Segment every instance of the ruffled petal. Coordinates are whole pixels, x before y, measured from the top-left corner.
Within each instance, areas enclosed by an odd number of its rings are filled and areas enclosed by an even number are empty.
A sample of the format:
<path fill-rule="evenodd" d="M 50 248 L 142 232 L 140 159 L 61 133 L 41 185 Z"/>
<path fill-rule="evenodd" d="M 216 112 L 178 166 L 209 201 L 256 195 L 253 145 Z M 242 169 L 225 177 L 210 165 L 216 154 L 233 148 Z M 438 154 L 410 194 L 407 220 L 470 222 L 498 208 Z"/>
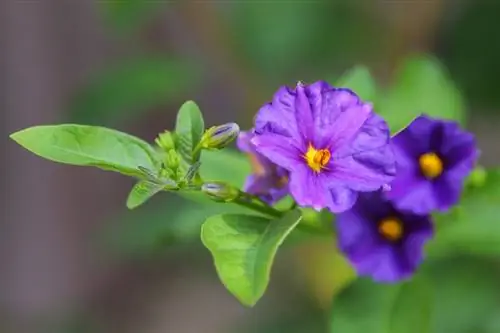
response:
<path fill-rule="evenodd" d="M 267 134 L 261 134 L 253 137 L 251 141 L 257 152 L 265 157 L 277 165 L 287 170 L 291 171 L 295 169 L 295 168 L 304 164 L 302 157 L 302 153 L 296 146 L 296 142 L 291 138 L 279 135 Z"/>
<path fill-rule="evenodd" d="M 311 207 L 318 211 L 328 206 L 331 200 L 328 195 L 328 191 L 324 186 L 325 183 L 321 174 L 314 174 L 313 171 L 303 164 L 300 164 L 294 171 L 290 173 L 290 180 L 289 187 L 290 193 L 299 206 Z"/>
<path fill-rule="evenodd" d="M 265 104 L 258 112 L 255 118 L 255 130 L 257 134 L 268 133 L 274 133 L 290 137 L 299 135 L 295 115 L 295 102 L 296 92 L 287 87 L 281 87 L 274 95 L 272 103 Z"/>
<path fill-rule="evenodd" d="M 374 191 L 378 189 L 383 185 L 391 182 L 396 174 L 396 160 L 393 148 L 390 144 L 389 131 L 387 124 L 379 115 L 372 114 L 363 125 L 350 143 L 335 152 L 334 157 L 329 167 L 332 171 L 331 175 L 332 179 L 341 180 L 352 189 L 359 191 Z"/>
<path fill-rule="evenodd" d="M 328 189 L 329 197 L 330 200 L 327 201 L 327 206 L 330 211 L 334 213 L 340 213 L 345 211 L 351 208 L 355 203 L 358 197 L 358 193 L 347 186 L 341 183 L 335 186 L 331 185 Z"/>
<path fill-rule="evenodd" d="M 315 144 L 319 147 L 328 147 L 333 150 L 337 150 L 352 139 L 372 113 L 372 106 L 368 103 L 362 103 L 358 96 L 348 89 L 324 89 L 321 96 L 314 105 L 313 113 L 315 124 Z"/>
<path fill-rule="evenodd" d="M 298 129 L 304 143 L 308 144 L 314 142 L 315 134 L 314 120 L 310 103 L 309 97 L 306 93 L 306 89 L 302 83 L 298 83 L 296 88 L 295 109 L 295 116 Z"/>

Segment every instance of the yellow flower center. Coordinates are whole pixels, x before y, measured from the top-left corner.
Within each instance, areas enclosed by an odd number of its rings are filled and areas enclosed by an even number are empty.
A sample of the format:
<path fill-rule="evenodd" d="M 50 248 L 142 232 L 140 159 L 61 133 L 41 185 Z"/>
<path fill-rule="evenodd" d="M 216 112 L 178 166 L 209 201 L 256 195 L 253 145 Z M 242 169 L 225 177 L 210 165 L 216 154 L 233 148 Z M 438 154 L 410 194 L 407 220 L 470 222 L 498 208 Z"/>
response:
<path fill-rule="evenodd" d="M 419 165 L 421 170 L 425 177 L 432 179 L 436 178 L 442 174 L 443 170 L 443 162 L 437 154 L 430 152 L 431 153 L 426 153 L 420 156 L 419 161 Z"/>
<path fill-rule="evenodd" d="M 379 233 L 385 238 L 391 241 L 396 241 L 400 239 L 402 237 L 403 233 L 403 227 L 401 221 L 397 218 L 393 217 L 389 217 L 382 220 L 379 225 L 378 228 Z"/>
<path fill-rule="evenodd" d="M 310 143 L 308 149 L 304 156 L 305 159 L 309 167 L 315 172 L 320 172 L 326 166 L 329 161 L 331 157 L 331 153 L 330 153 L 329 149 L 322 149 L 318 150 L 311 145 Z"/>

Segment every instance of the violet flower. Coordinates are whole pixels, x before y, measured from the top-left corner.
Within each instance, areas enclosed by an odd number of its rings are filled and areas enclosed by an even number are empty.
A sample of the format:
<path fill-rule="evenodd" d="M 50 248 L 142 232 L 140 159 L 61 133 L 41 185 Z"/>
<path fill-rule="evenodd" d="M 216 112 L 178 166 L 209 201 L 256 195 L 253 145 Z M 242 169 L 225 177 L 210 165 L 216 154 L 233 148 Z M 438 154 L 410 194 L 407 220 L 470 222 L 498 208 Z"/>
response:
<path fill-rule="evenodd" d="M 365 103 L 351 90 L 331 87 L 328 83 L 321 81 L 308 85 L 299 83 L 295 89 L 283 87 L 274 95 L 273 101 L 263 106 L 259 111 L 255 120 L 255 135 L 251 141 L 258 152 L 279 166 L 289 171 L 290 177 L 289 191 L 299 206 L 312 206 L 316 211 L 326 207 L 335 213 L 341 212 L 350 208 L 355 202 L 359 192 L 375 191 L 393 179 L 395 172 L 395 160 L 389 141 L 390 134 L 386 122 L 372 111 L 372 104 Z"/>
<path fill-rule="evenodd" d="M 395 179 L 390 185 L 392 189 L 385 194 L 399 208 L 413 211 L 418 214 L 425 214 L 435 210 L 445 211 L 458 202 L 466 176 L 472 171 L 479 154 L 472 134 L 461 129 L 457 123 L 452 121 L 434 119 L 424 114 L 415 119 L 404 129 L 394 136 L 392 140 L 397 162 L 397 174 Z"/>
<path fill-rule="evenodd" d="M 253 173 L 247 177 L 244 187 L 244 190 L 249 193 L 259 197 L 264 201 L 270 204 L 274 204 L 283 198 L 288 194 L 288 172 L 284 169 L 277 166 L 267 159 L 267 158 L 256 152 L 250 141 L 253 136 L 252 130 L 247 132 L 240 132 L 237 142 L 237 145 L 240 150 L 248 154 L 252 165 Z"/>
<path fill-rule="evenodd" d="M 352 264 L 360 276 L 370 276 L 377 282 L 393 282 L 409 278 L 415 271 L 423 259 L 423 245 L 434 235 L 433 226 L 430 215 L 419 215 L 398 210 L 393 206 L 391 202 L 385 199 L 381 191 L 361 194 L 352 209 L 337 215 L 337 231 L 339 247 Z"/>

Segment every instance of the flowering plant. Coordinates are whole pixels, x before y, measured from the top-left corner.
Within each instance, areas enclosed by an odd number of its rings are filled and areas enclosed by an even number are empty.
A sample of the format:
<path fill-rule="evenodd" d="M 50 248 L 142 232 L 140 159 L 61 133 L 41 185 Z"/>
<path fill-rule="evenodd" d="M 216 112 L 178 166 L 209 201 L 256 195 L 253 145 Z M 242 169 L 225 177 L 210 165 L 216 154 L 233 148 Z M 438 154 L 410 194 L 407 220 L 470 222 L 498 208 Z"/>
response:
<path fill-rule="evenodd" d="M 293 231 L 302 231 L 302 236 L 313 234 L 334 234 L 340 250 L 360 277 L 366 277 L 387 287 L 386 295 L 397 295 L 404 301 L 402 286 L 421 283 L 420 267 L 426 254 L 432 257 L 462 248 L 472 252 L 482 252 L 482 240 L 471 241 L 464 236 L 468 231 L 468 224 L 441 227 L 445 220 L 452 221 L 464 192 L 477 193 L 483 186 L 485 178 L 498 176 L 476 166 L 479 153 L 474 136 L 456 121 L 423 114 L 418 115 L 393 135 L 388 122 L 374 110 L 373 104 L 359 96 L 357 91 L 320 81 L 309 84 L 300 82 L 293 86 L 283 86 L 257 111 L 253 128 L 242 132 L 235 122 L 206 128 L 198 105 L 191 101 L 184 103 L 178 113 L 175 130 L 160 133 L 153 145 L 128 134 L 102 127 L 68 124 L 31 127 L 12 134 L 10 138 L 35 154 L 55 162 L 83 166 L 91 166 L 120 173 L 138 180 L 127 198 L 127 208 L 136 208 L 161 191 L 171 191 L 188 197 L 203 195 L 215 201 L 243 207 L 241 211 L 210 216 L 202 225 L 201 240 L 212 255 L 217 272 L 223 284 L 243 304 L 253 306 L 263 295 L 269 281 L 273 261 L 278 249 Z M 240 151 L 248 155 L 253 169 L 242 188 L 218 179 L 207 179 L 203 172 L 203 155 L 208 151 L 225 149 L 235 139 Z M 473 214 L 471 206 L 463 205 L 461 214 Z M 400 332 L 407 330 L 402 326 L 397 326 Z"/>

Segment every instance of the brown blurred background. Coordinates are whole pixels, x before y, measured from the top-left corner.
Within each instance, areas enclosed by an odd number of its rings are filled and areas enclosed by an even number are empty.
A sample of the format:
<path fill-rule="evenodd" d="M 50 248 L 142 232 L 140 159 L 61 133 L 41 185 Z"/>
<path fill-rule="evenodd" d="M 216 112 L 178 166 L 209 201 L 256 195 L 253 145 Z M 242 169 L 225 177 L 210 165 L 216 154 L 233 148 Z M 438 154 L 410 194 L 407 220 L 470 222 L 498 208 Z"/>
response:
<path fill-rule="evenodd" d="M 469 127 L 477 134 L 483 151 L 482 164 L 499 163 L 498 111 L 500 104 L 497 79 L 500 75 L 500 2 L 492 0 L 308 1 L 194 1 L 1 0 L 0 5 L 0 99 L 3 116 L 3 214 L 0 231 L 0 326 L 3 332 L 104 332 L 177 333 L 264 332 L 259 323 L 301 316 L 317 324 L 296 332 L 327 332 L 317 308 L 322 306 L 316 294 L 322 293 L 320 277 L 331 276 L 330 268 L 318 267 L 306 259 L 331 250 L 327 243 L 285 251 L 274 270 L 270 291 L 255 309 L 245 309 L 225 291 L 217 278 L 208 253 L 194 236 L 201 221 L 182 222 L 172 234 L 168 226 L 173 208 L 183 204 L 179 199 L 162 194 L 137 211 L 127 212 L 124 202 L 133 180 L 97 170 L 59 165 L 40 159 L 6 139 L 11 132 L 38 124 L 73 122 L 104 125 L 132 133 L 150 141 L 161 131 L 172 127 L 176 111 L 185 100 L 193 99 L 200 105 L 208 125 L 236 120 L 245 128 L 250 127 L 252 116 L 280 85 L 302 80 L 333 79 L 356 63 L 367 65 L 381 84 L 389 84 L 397 64 L 412 53 L 429 53 L 441 60 L 467 100 Z M 166 90 L 141 98 L 129 97 L 127 81 L 136 78 L 126 70 L 144 67 L 155 73 L 154 65 L 171 77 L 164 77 Z M 154 74 L 146 74 L 146 85 L 154 85 Z M 186 244 L 176 239 L 192 237 Z"/>

